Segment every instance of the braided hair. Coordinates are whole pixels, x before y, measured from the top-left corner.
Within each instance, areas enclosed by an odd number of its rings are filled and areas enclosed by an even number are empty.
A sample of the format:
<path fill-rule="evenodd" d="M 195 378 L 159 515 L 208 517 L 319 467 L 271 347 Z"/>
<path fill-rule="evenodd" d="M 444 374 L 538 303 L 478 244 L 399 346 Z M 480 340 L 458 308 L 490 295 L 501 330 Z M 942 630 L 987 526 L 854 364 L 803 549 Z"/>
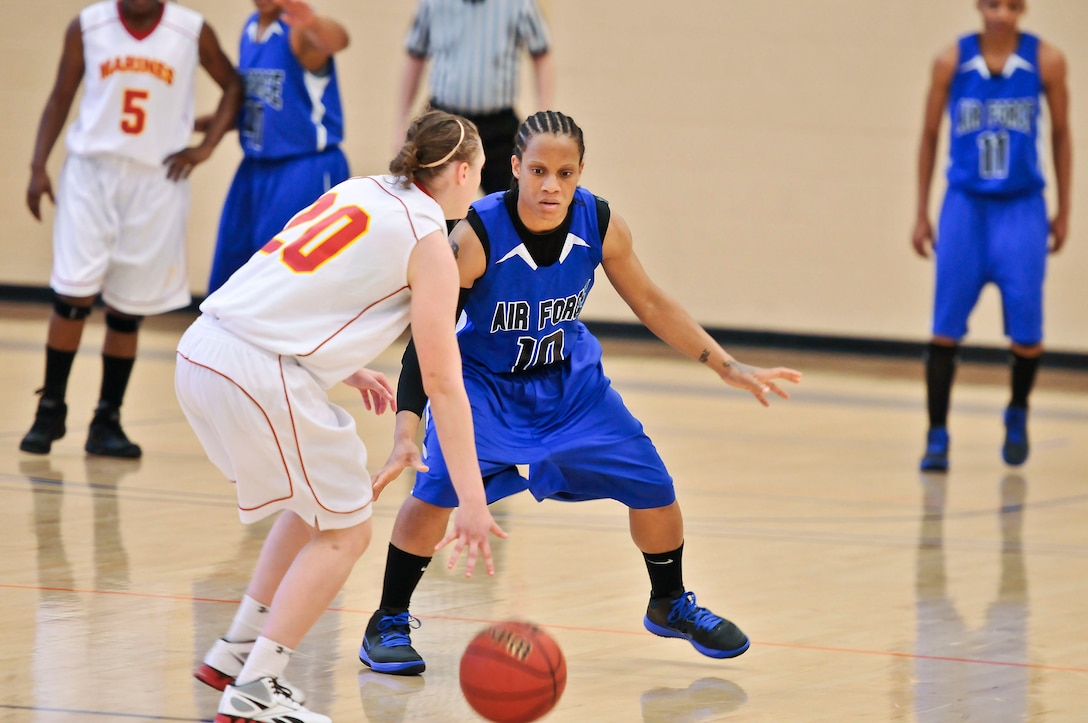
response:
<path fill-rule="evenodd" d="M 572 118 L 558 111 L 547 110 L 538 112 L 530 116 L 519 126 L 515 139 L 514 153 L 520 160 L 530 140 L 537 135 L 544 133 L 571 137 L 577 145 L 579 150 L 579 164 L 584 160 L 585 150 L 583 131 Z"/>

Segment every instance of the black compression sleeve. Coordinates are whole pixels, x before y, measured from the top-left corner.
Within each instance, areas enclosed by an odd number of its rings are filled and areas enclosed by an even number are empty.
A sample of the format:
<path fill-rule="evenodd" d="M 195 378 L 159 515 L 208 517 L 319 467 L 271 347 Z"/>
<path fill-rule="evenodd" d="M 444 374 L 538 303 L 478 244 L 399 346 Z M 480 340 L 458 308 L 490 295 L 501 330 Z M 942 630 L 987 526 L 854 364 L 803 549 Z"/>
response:
<path fill-rule="evenodd" d="M 402 356 L 402 366 L 398 382 L 396 403 L 398 411 L 410 411 L 422 418 L 427 399 L 422 380 L 421 372 L 414 344 L 414 340 L 410 340 Z"/>
<path fill-rule="evenodd" d="M 414 344 L 414 340 L 410 340 L 402 356 L 402 365 L 397 388 L 397 411 L 410 411 L 422 418 L 427 399 L 424 387 L 418 358 Z M 466 304 L 469 289 L 461 288 L 457 306 L 457 317 L 459 318 Z"/>

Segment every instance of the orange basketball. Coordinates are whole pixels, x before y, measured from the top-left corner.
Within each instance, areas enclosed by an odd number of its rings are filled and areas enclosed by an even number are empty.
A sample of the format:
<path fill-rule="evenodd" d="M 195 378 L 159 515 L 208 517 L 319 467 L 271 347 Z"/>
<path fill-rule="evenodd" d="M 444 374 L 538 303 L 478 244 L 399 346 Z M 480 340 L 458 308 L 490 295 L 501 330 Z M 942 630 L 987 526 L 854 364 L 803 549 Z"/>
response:
<path fill-rule="evenodd" d="M 490 626 L 476 635 L 465 650 L 460 663 L 460 685 L 465 698 L 474 710 L 486 719 L 498 723 L 524 723 L 536 720 L 551 710 L 564 692 L 567 676 L 565 659 L 556 641 L 539 627 L 527 622 L 507 621 Z"/>

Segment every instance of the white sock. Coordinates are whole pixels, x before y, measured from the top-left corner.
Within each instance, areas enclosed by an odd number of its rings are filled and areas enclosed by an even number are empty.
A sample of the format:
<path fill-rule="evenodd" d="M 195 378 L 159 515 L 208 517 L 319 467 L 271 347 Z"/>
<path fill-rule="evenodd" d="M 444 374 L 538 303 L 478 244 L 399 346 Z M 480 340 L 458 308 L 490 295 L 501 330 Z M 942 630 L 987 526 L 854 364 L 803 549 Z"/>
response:
<path fill-rule="evenodd" d="M 242 685 L 265 677 L 278 678 L 282 677 L 284 671 L 294 651 L 263 636 L 259 636 L 242 669 L 237 677 L 235 685 Z"/>
<path fill-rule="evenodd" d="M 269 613 L 269 607 L 246 595 L 242 599 L 231 625 L 224 639 L 230 642 L 246 642 L 255 640 L 260 634 Z"/>

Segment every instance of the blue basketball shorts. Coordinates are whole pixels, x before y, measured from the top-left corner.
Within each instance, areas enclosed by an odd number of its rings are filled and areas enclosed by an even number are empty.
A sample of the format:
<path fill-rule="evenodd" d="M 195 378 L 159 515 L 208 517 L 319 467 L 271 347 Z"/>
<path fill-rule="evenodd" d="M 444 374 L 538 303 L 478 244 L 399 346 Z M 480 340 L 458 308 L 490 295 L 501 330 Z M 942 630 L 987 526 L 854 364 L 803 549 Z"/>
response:
<path fill-rule="evenodd" d="M 318 153 L 281 159 L 265 160 L 246 158 L 239 165 L 224 203 L 219 225 L 208 287 L 209 294 L 220 286 L 283 228 L 296 213 L 310 205 L 327 190 L 349 177 L 347 158 L 337 146 Z"/>
<path fill-rule="evenodd" d="M 667 506 L 676 500 L 673 481 L 651 440 L 612 387 L 600 364 L 600 344 L 586 331 L 577 345 L 571 360 L 548 368 L 517 374 L 496 374 L 466 361 L 465 382 L 472 408 L 476 443 L 488 504 L 527 489 L 538 500 L 577 501 L 612 498 L 635 510 Z M 418 473 L 411 495 L 439 507 L 456 508 L 458 500 L 445 463 L 433 420 L 427 413 L 423 458 L 430 470 Z M 516 465 L 528 465 L 528 478 L 522 477 Z"/>
<path fill-rule="evenodd" d="M 973 195 L 951 187 L 946 194 L 940 215 L 936 243 L 936 282 L 932 334 L 960 341 L 967 333 L 969 318 L 986 283 L 994 283 L 1000 290 L 1004 321 L 1004 334 L 1017 344 L 1028 346 L 1040 343 L 1043 338 L 1043 286 L 1047 263 L 1049 228 L 1046 207 L 1042 192 L 1010 197 L 992 197 Z"/>

